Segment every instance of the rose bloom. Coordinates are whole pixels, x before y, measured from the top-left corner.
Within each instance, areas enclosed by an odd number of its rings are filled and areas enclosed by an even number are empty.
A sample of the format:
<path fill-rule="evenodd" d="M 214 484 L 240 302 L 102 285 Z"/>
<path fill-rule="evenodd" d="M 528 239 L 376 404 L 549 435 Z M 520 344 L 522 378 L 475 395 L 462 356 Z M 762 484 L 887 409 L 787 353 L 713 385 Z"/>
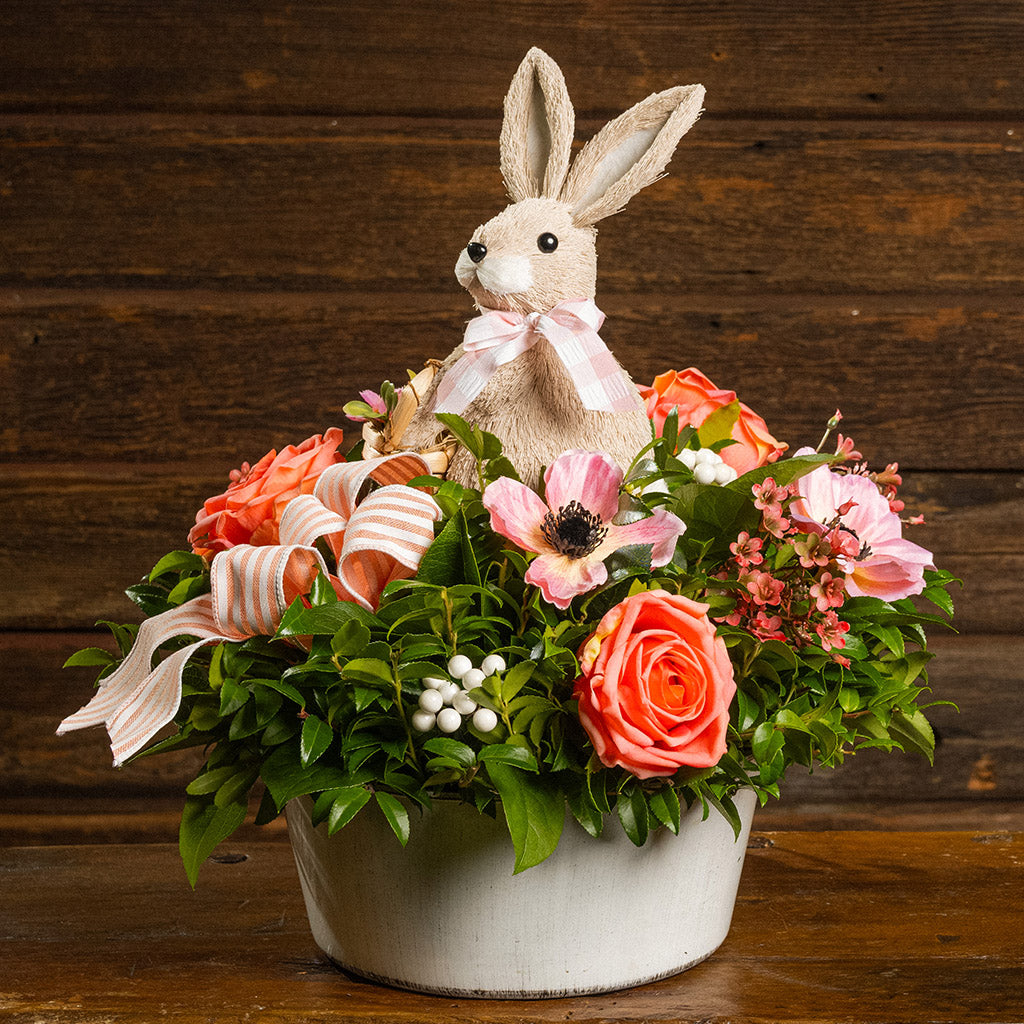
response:
<path fill-rule="evenodd" d="M 609 610 L 581 651 L 581 676 L 575 684 L 580 720 L 604 766 L 620 766 L 641 779 L 671 775 L 682 766 L 702 768 L 715 766 L 725 752 L 730 705 L 736 690 L 732 665 L 726 647 L 706 614 L 709 606 L 661 590 L 638 593 Z"/>
<path fill-rule="evenodd" d="M 289 445 L 279 453 L 272 449 L 253 467 L 244 464 L 241 470 L 231 472 L 232 481 L 225 492 L 207 500 L 196 516 L 196 524 L 187 536 L 195 553 L 208 557 L 240 544 L 266 545 L 278 543 L 280 518 L 286 504 L 296 495 L 312 493 L 318 478 L 327 467 L 344 460 L 336 451 L 344 438 L 341 429 L 329 428 L 324 435 L 315 435 L 297 446 Z"/>
<path fill-rule="evenodd" d="M 679 425 L 699 428 L 712 413 L 737 400 L 736 392 L 719 389 L 697 369 L 691 367 L 683 371 L 669 371 L 656 377 L 651 388 L 639 388 L 646 403 L 646 411 L 660 436 L 666 418 L 674 408 L 678 408 Z M 741 402 L 739 417 L 730 435 L 735 442 L 720 451 L 721 458 L 740 475 L 778 459 L 789 446 L 773 438 L 762 418 Z"/>

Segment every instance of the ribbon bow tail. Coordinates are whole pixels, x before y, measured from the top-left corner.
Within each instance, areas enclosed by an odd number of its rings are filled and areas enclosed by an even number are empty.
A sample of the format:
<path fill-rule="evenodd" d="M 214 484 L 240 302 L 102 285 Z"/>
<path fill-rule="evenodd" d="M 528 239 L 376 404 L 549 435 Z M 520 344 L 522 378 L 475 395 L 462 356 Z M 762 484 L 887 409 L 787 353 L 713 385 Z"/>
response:
<path fill-rule="evenodd" d="M 635 410 L 638 406 L 635 389 L 597 331 L 603 322 L 603 314 L 594 304 L 584 301 L 572 301 L 559 304 L 546 315 L 538 326 L 558 356 L 575 387 L 584 408 L 592 411 L 625 412 Z"/>
<path fill-rule="evenodd" d="M 121 765 L 172 720 L 180 707 L 182 675 L 189 658 L 204 644 L 274 634 L 291 599 L 311 586 L 317 571 L 327 569 L 316 549 L 296 547 L 255 547 L 240 545 L 215 555 L 211 569 L 211 592 L 143 622 L 134 644 L 120 666 L 100 684 L 100 689 L 82 709 L 62 721 L 56 734 L 105 723 L 110 738 L 115 767 Z M 157 667 L 151 670 L 152 656 L 162 644 L 181 635 L 198 639 L 165 658 Z"/>

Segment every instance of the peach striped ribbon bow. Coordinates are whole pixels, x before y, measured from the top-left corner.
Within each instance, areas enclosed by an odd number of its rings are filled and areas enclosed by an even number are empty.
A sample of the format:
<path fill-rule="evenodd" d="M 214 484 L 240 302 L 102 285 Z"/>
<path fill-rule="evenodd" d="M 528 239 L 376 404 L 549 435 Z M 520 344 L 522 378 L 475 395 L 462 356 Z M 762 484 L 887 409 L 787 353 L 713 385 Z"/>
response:
<path fill-rule="evenodd" d="M 107 728 L 116 767 L 133 754 L 174 717 L 180 704 L 182 672 L 189 658 L 203 644 L 274 634 L 288 605 L 312 586 L 318 572 L 329 573 L 323 558 L 313 545 L 322 537 L 337 558 L 337 575 L 328 576 L 340 597 L 373 611 L 387 582 L 412 577 L 433 537 L 433 526 L 441 511 L 428 493 L 406 486 L 407 481 L 430 470 L 416 453 L 400 453 L 375 460 L 338 464 L 323 471 L 312 494 L 292 498 L 281 517 L 279 546 L 238 545 L 215 555 L 211 564 L 211 592 L 143 622 L 133 647 L 118 668 L 104 680 L 89 703 L 59 724 L 58 734 L 103 723 Z M 153 653 L 164 643 L 177 636 L 196 637 L 195 641 L 169 655 L 151 671 Z M 362 487 L 370 478 L 381 486 L 358 501 Z"/>

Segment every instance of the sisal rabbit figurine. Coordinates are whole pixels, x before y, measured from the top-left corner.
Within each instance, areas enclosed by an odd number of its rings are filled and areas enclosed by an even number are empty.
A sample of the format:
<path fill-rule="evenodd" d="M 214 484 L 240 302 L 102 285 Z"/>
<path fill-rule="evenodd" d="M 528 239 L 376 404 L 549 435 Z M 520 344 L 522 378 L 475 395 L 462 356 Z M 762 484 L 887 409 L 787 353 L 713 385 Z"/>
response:
<path fill-rule="evenodd" d="M 699 85 L 675 87 L 649 97 L 610 122 L 585 145 L 569 168 L 575 116 L 559 66 L 541 50 L 533 47 L 518 68 L 506 97 L 500 143 L 501 171 L 512 204 L 477 230 L 456 263 L 456 275 L 483 315 L 470 323 L 464 340 L 440 366 L 400 440 L 404 449 L 436 448 L 442 429 L 435 412 L 453 412 L 503 440 L 505 453 L 526 483 L 536 486 L 542 468 L 568 449 L 604 450 L 625 468 L 652 435 L 638 390 L 596 334 L 604 317 L 594 304 L 596 280 L 596 222 L 621 210 L 632 196 L 661 176 L 679 141 L 700 115 L 705 90 Z M 460 447 L 448 467 L 448 477 L 465 484 L 475 483 L 475 463 Z"/>

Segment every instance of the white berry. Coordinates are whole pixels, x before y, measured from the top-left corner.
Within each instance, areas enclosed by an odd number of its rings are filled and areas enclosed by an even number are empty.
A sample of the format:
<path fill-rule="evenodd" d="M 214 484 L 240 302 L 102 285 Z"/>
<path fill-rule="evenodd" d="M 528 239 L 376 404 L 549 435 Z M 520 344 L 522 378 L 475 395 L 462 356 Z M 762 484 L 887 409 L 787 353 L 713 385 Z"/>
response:
<path fill-rule="evenodd" d="M 715 466 L 715 482 L 721 485 L 729 483 L 737 478 L 736 471 L 726 463 L 722 462 Z"/>
<path fill-rule="evenodd" d="M 696 464 L 697 456 L 698 453 L 692 449 L 687 448 L 682 450 L 679 454 L 680 461 L 688 468 L 692 470 Z"/>
<path fill-rule="evenodd" d="M 498 673 L 504 672 L 506 668 L 505 660 L 499 654 L 492 654 L 487 656 L 481 664 L 480 668 L 485 678 Z"/>
<path fill-rule="evenodd" d="M 422 710 L 418 710 L 412 714 L 412 727 L 419 732 L 425 732 L 429 731 L 434 727 L 436 716 L 432 713 Z"/>
<path fill-rule="evenodd" d="M 444 701 L 441 693 L 434 689 L 427 689 L 420 694 L 418 702 L 420 709 L 428 713 L 435 714 L 443 707 Z"/>
<path fill-rule="evenodd" d="M 716 478 L 716 470 L 714 465 L 707 463 L 698 463 L 693 470 L 695 481 L 700 484 L 707 485 L 714 483 Z"/>
<path fill-rule="evenodd" d="M 472 721 L 475 728 L 484 733 L 491 732 L 496 726 L 498 722 L 498 718 L 494 711 L 488 708 L 481 707 L 473 714 Z"/>
<path fill-rule="evenodd" d="M 452 679 L 461 680 L 465 674 L 473 668 L 472 663 L 468 657 L 464 655 L 458 654 L 451 658 L 448 664 L 448 669 Z"/>
<path fill-rule="evenodd" d="M 450 705 L 455 696 L 461 691 L 456 683 L 448 682 L 438 691 L 442 699 L 443 704 Z"/>
<path fill-rule="evenodd" d="M 446 707 L 438 713 L 436 721 L 437 726 L 440 731 L 446 733 L 453 733 L 462 725 L 462 718 L 458 711 L 450 707 Z"/>
<path fill-rule="evenodd" d="M 460 692 L 454 698 L 452 702 L 452 707 L 462 715 L 470 715 L 476 710 L 478 706 L 475 700 L 466 693 Z"/>
<path fill-rule="evenodd" d="M 427 677 L 422 680 L 422 684 L 425 689 L 438 690 L 440 689 L 450 681 L 439 677 Z"/>
<path fill-rule="evenodd" d="M 491 674 L 476 668 L 472 668 L 464 674 L 461 681 L 464 689 L 469 690 L 480 686 L 486 677 Z"/>

